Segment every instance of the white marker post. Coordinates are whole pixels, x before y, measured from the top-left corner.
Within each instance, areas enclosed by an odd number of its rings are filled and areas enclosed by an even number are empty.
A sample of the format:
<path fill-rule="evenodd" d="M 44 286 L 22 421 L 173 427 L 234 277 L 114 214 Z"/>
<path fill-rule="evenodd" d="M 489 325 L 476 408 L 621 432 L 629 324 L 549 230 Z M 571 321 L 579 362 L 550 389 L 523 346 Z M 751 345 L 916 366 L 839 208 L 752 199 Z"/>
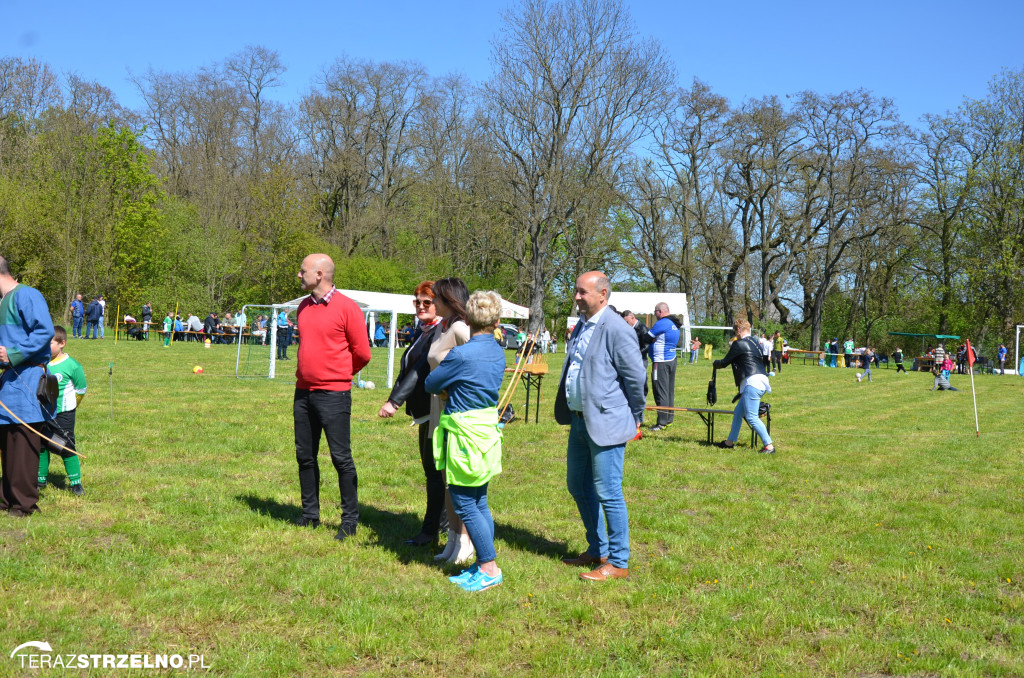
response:
<path fill-rule="evenodd" d="M 972 387 L 972 395 L 974 406 L 974 411 L 976 423 L 976 437 L 980 437 L 980 429 L 978 421 L 978 417 L 976 395 L 973 374 L 973 365 L 975 361 L 975 357 L 974 352 L 969 340 L 966 340 L 967 352 L 967 358 L 969 365 L 969 372 L 971 377 Z"/>

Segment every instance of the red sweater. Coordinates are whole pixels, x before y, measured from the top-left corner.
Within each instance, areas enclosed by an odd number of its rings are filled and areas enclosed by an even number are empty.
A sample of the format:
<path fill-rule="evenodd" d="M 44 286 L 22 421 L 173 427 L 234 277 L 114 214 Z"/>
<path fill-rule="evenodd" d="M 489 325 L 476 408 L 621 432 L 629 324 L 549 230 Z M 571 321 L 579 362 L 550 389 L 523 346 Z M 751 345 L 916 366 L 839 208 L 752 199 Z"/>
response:
<path fill-rule="evenodd" d="M 297 313 L 297 323 L 299 331 L 299 345 L 297 355 L 297 388 L 330 391 L 350 391 L 353 375 L 368 364 L 371 356 L 369 340 L 363 314 L 354 301 L 336 291 L 327 304 L 315 304 L 309 296 L 300 303 Z"/>

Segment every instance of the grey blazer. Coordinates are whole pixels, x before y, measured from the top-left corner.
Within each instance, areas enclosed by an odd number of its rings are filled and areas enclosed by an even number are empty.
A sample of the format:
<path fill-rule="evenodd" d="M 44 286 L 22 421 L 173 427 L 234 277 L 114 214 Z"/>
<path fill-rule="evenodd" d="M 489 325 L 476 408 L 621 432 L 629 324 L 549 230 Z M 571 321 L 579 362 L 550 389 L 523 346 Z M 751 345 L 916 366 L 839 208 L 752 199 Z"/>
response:
<path fill-rule="evenodd" d="M 597 445 L 606 446 L 621 445 L 635 437 L 637 424 L 643 421 L 645 398 L 643 390 L 646 375 L 635 331 L 614 311 L 606 310 L 599 320 L 584 357 L 580 372 L 584 418 L 589 436 Z M 565 380 L 571 357 L 567 354 L 556 395 L 554 414 L 558 424 L 571 424 L 572 415 L 568 407 L 565 392 Z M 583 329 L 584 323 L 579 321 L 567 343 L 571 351 L 574 340 Z"/>

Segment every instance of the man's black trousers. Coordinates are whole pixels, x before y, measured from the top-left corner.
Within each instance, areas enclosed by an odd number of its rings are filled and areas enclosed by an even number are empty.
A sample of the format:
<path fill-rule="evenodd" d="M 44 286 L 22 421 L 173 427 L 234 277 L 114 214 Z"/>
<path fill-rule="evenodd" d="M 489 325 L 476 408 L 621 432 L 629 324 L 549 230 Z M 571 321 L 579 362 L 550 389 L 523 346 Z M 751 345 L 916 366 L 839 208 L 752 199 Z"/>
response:
<path fill-rule="evenodd" d="M 653 362 L 652 379 L 652 389 L 656 406 L 674 407 L 674 387 L 676 368 L 675 360 L 667 362 Z M 669 411 L 658 411 L 657 420 L 658 425 L 664 426 L 672 422 L 675 415 Z"/>
<path fill-rule="evenodd" d="M 296 389 L 293 408 L 295 440 L 303 514 L 305 518 L 320 519 L 319 497 L 320 473 L 317 457 L 321 433 L 325 435 L 333 464 L 338 473 L 342 510 L 341 526 L 354 528 L 358 521 L 357 475 L 350 444 L 351 391 L 327 391 Z"/>

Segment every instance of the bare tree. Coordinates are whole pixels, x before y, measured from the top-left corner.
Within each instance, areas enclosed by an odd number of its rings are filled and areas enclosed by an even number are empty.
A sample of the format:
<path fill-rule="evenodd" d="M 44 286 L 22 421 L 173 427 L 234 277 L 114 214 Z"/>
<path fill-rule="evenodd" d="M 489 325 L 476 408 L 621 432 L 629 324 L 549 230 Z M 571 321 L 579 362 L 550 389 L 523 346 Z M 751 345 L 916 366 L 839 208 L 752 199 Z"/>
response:
<path fill-rule="evenodd" d="M 849 260 L 847 250 L 854 241 L 875 236 L 885 225 L 869 218 L 881 194 L 876 190 L 878 174 L 873 171 L 873 162 L 881 157 L 874 150 L 906 135 L 891 100 L 875 97 L 864 90 L 825 96 L 806 91 L 800 95 L 798 105 L 801 125 L 808 141 L 806 150 L 797 161 L 798 169 L 794 182 L 796 193 L 793 222 L 804 243 L 798 264 L 805 299 L 804 318 L 811 328 L 811 348 L 820 348 L 821 328 L 826 296 L 846 269 Z"/>
<path fill-rule="evenodd" d="M 699 271 L 693 253 L 705 234 L 710 233 L 713 207 L 719 183 L 721 161 L 718 154 L 719 146 L 725 138 L 724 123 L 730 111 L 726 98 L 714 93 L 706 83 L 695 79 L 690 88 L 678 88 L 665 116 L 655 124 L 654 133 L 656 153 L 663 170 L 676 187 L 671 205 L 680 230 L 681 242 L 677 252 L 680 289 L 694 299 L 694 279 Z M 697 306 L 692 306 L 693 312 L 697 314 Z"/>
<path fill-rule="evenodd" d="M 679 249 L 689 249 L 690 245 L 674 215 L 682 210 L 673 211 L 673 206 L 679 202 L 673 194 L 673 189 L 657 172 L 652 159 L 636 161 L 627 167 L 624 173 L 622 199 L 632 224 L 626 235 L 626 245 L 630 254 L 647 273 L 658 291 L 669 291 L 668 282 L 678 270 Z"/>
<path fill-rule="evenodd" d="M 544 325 L 543 302 L 552 276 L 553 246 L 590 192 L 623 160 L 659 108 L 671 82 L 672 68 L 658 43 L 638 41 L 630 16 L 617 0 L 567 0 L 563 2 L 527 0 L 517 10 L 506 13 L 506 29 L 491 49 L 495 75 L 482 87 L 482 99 L 486 110 L 488 138 L 500 158 L 503 175 L 512 195 L 504 204 L 514 230 L 527 246 L 523 254 L 505 251 L 529 276 L 530 329 Z"/>

